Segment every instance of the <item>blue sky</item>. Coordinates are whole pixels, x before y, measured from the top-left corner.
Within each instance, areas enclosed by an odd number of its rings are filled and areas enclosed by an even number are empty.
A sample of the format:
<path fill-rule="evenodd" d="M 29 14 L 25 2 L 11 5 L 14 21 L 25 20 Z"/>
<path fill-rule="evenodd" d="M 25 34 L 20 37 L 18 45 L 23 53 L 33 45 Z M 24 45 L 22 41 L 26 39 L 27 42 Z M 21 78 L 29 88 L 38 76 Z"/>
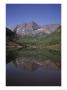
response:
<path fill-rule="evenodd" d="M 59 4 L 7 4 L 6 7 L 6 26 L 11 28 L 12 27 L 13 27 L 18 24 L 22 24 L 26 22 L 30 22 L 33 21 L 37 22 L 37 23 L 42 25 L 51 24 L 61 24 L 61 5 Z"/>

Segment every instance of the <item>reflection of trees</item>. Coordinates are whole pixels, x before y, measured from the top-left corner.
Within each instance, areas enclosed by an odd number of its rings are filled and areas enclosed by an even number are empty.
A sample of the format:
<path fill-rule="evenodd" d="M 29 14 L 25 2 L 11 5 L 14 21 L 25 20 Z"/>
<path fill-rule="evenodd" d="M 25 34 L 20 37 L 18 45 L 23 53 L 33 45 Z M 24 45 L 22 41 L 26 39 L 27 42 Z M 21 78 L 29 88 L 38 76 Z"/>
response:
<path fill-rule="evenodd" d="M 17 53 L 16 52 L 11 50 L 7 50 L 6 53 L 6 63 L 8 63 L 14 60 L 15 60 L 16 56 L 17 58 Z"/>
<path fill-rule="evenodd" d="M 25 70 L 34 71 L 41 67 L 45 69 L 60 69 L 60 67 L 58 67 L 59 62 L 54 62 L 50 60 L 39 61 L 36 59 L 32 60 L 34 59 L 31 59 L 23 57 L 18 57 L 20 58 L 16 58 L 13 62 L 14 65 L 18 68 L 24 69 Z"/>
<path fill-rule="evenodd" d="M 46 69 L 57 69 L 62 67 L 60 67 L 60 64 L 61 64 L 60 62 L 55 62 L 56 61 L 50 60 L 50 59 L 44 59 L 44 60 L 41 60 L 41 58 L 37 58 L 35 57 L 33 58 L 33 56 L 32 57 L 25 57 L 25 56 L 22 56 L 24 54 L 20 55 L 20 52 L 15 50 L 15 51 L 14 50 L 12 51 L 12 50 L 7 50 L 6 61 L 8 63 L 10 62 L 13 61 L 14 66 L 15 65 L 15 67 L 18 67 L 22 69 L 25 69 L 26 70 L 34 71 L 40 67 L 43 67 L 45 69 L 46 68 Z M 18 54 L 19 53 L 19 54 Z M 20 55 L 20 56 L 19 55 Z M 40 59 L 40 60 L 39 60 Z"/>

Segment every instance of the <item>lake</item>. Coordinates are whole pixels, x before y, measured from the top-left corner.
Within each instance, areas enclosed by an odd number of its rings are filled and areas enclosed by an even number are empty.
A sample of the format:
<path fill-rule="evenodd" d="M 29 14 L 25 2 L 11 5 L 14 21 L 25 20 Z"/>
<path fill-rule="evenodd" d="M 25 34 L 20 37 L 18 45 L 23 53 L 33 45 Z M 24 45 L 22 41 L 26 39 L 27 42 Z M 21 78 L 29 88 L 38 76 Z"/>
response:
<path fill-rule="evenodd" d="M 61 59 L 57 56 L 59 55 L 56 55 L 56 52 L 45 49 L 46 50 L 38 50 L 32 49 L 34 50 L 28 49 L 21 49 L 17 50 L 7 49 L 6 60 L 6 85 L 9 86 L 61 86 L 61 63 L 59 59 Z M 52 55 L 53 53 L 53 57 Z"/>

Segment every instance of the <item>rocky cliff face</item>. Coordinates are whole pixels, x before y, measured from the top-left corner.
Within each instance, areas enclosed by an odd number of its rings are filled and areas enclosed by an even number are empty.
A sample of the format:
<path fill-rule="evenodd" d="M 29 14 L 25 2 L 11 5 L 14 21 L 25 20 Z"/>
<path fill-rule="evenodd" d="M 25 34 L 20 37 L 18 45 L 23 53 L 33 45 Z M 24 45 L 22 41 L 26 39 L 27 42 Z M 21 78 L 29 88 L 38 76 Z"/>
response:
<path fill-rule="evenodd" d="M 59 24 L 52 24 L 41 26 L 37 24 L 37 23 L 32 21 L 31 23 L 26 23 L 19 25 L 17 25 L 13 31 L 19 36 L 26 36 L 24 35 L 33 36 L 39 36 L 44 34 L 45 35 L 49 34 L 55 31 L 56 31 L 56 30 L 59 26 Z"/>
<path fill-rule="evenodd" d="M 17 25 L 15 29 L 14 28 L 14 32 L 18 35 L 22 35 L 21 36 L 34 34 L 35 30 L 37 30 L 41 27 L 39 25 L 32 21 L 31 23 L 25 23 L 21 25 Z"/>

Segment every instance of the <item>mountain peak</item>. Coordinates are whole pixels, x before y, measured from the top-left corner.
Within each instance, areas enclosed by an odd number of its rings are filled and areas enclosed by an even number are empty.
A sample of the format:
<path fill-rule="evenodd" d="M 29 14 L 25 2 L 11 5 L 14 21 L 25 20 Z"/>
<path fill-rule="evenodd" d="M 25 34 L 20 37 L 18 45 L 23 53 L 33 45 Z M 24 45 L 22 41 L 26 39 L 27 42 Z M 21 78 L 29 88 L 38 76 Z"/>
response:
<path fill-rule="evenodd" d="M 30 32 L 38 29 L 41 27 L 35 22 L 33 21 L 29 23 L 20 24 L 22 25 L 17 25 L 14 30 L 14 32 L 21 34 L 26 32 Z"/>
<path fill-rule="evenodd" d="M 18 35 L 24 36 L 25 35 L 35 35 L 40 34 L 40 35 L 45 33 L 48 34 L 52 33 L 53 32 L 57 29 L 59 25 L 52 24 L 43 26 L 43 27 L 39 25 L 34 21 L 30 21 L 32 22 L 27 23 L 29 22 L 22 24 L 20 24 L 15 27 L 14 32 Z"/>
<path fill-rule="evenodd" d="M 37 24 L 35 21 L 31 21 L 32 24 L 36 23 Z"/>

